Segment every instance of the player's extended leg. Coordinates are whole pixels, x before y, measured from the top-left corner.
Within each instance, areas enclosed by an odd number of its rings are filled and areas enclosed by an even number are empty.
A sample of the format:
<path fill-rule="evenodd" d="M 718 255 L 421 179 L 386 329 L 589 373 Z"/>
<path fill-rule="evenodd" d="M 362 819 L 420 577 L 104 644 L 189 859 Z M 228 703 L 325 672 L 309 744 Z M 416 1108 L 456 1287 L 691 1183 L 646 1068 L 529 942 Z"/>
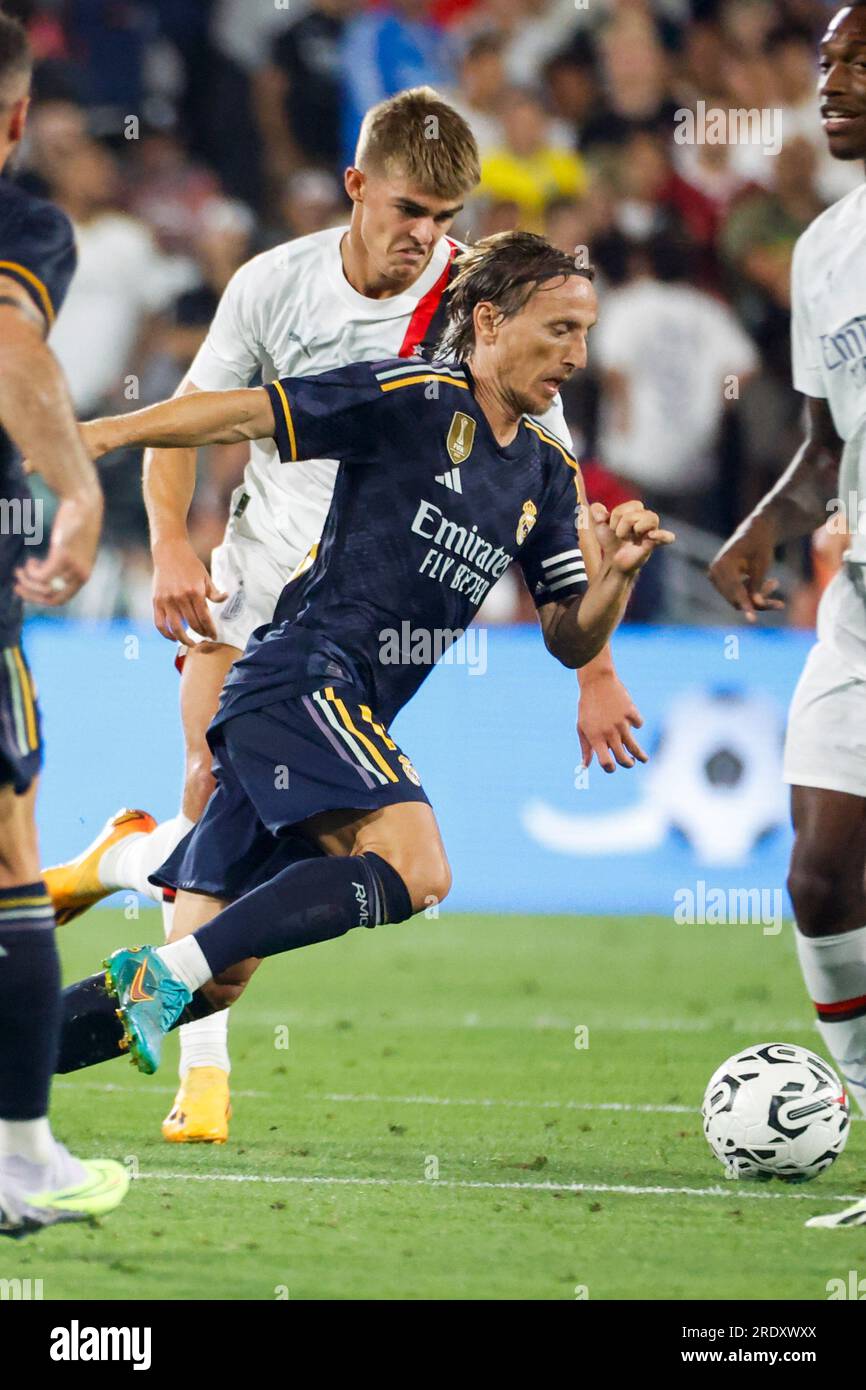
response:
<path fill-rule="evenodd" d="M 338 937 L 357 926 L 373 927 L 388 922 L 400 922 L 434 902 L 442 901 L 450 889 L 450 872 L 433 810 L 425 801 L 392 803 L 367 813 L 329 813 L 306 822 L 305 831 L 326 851 L 326 856 L 292 864 L 224 909 L 192 933 L 159 948 L 117 952 L 108 963 L 106 980 L 120 1004 L 120 1012 L 137 1066 L 151 1074 L 159 1064 L 161 1035 L 170 1029 L 194 994 L 203 995 L 218 1008 L 232 1004 L 246 981 L 228 982 L 225 973 L 237 966 L 246 971 L 251 953 L 258 959 Z M 184 894 L 182 922 L 187 923 L 186 898 Z"/>
<path fill-rule="evenodd" d="M 145 811 L 123 808 L 110 817 L 91 843 L 72 860 L 42 870 L 42 877 L 53 903 L 57 925 L 64 925 L 70 922 L 119 888 L 139 886 L 127 882 L 125 874 L 122 882 L 116 881 L 118 856 L 129 851 L 152 834 L 156 827 L 155 819 Z M 148 896 L 153 893 L 148 885 Z"/>
<path fill-rule="evenodd" d="M 816 787 L 793 786 L 791 799 L 795 838 L 789 874 L 789 889 L 795 913 L 798 954 L 806 984 L 817 1013 L 819 1030 L 860 1108 L 866 1113 L 866 859 L 866 798 Z"/>
<path fill-rule="evenodd" d="M 128 1175 L 121 1165 L 111 1162 L 80 1162 L 53 1138 L 47 1117 L 50 1082 L 57 1050 L 61 1013 L 59 961 L 56 948 L 52 904 L 40 876 L 34 809 L 36 780 L 19 796 L 10 783 L 0 787 L 0 1233 L 15 1237 L 56 1222 L 89 1219 L 115 1209 L 128 1189 Z"/>
<path fill-rule="evenodd" d="M 164 1138 L 170 1142 L 226 1142 L 230 1115 L 229 1073 L 230 1065 L 227 1043 L 228 1013 L 220 1012 L 180 1028 L 180 1086 L 172 1106 L 161 1127 Z M 181 813 L 175 820 L 182 831 L 159 859 L 145 865 L 147 874 L 155 871 L 200 817 L 213 791 L 212 756 L 206 740 L 207 729 L 215 713 L 227 674 L 242 652 L 235 646 L 203 640 L 185 655 L 181 683 L 181 713 L 185 747 L 185 771 Z M 166 939 L 171 937 L 174 906 L 167 898 L 162 905 Z"/>
<path fill-rule="evenodd" d="M 149 877 L 166 859 L 200 816 L 214 787 L 205 732 L 216 711 L 227 672 L 241 653 L 238 648 L 220 643 L 202 642 L 186 654 L 181 679 L 181 715 L 185 748 L 185 768 L 181 810 L 174 818 L 157 824 L 147 812 L 124 810 L 111 817 L 94 841 L 75 860 L 45 870 L 45 878 L 54 903 L 58 924 L 69 921 L 111 893 L 125 889 L 134 890 L 162 905 L 163 893 L 149 882 Z M 164 906 L 165 936 L 169 935 L 171 906 Z"/>
<path fill-rule="evenodd" d="M 163 899 L 162 891 L 149 883 L 149 876 L 166 860 L 200 816 L 214 787 L 206 730 L 215 713 L 226 676 L 241 650 L 230 644 L 203 641 L 188 651 L 183 663 L 180 705 L 185 748 L 185 767 L 182 804 L 179 815 L 157 825 L 143 812 L 122 812 L 112 818 L 94 842 L 74 862 L 45 871 L 59 921 L 67 921 L 112 892 L 127 888 L 151 897 L 162 905 L 165 935 L 170 934 L 175 895 Z M 163 1137 L 172 1142 L 226 1142 L 230 1109 L 227 1037 L 228 1015 L 219 1013 L 181 1029 L 180 1070 L 181 1084 L 172 1107 L 162 1126 Z M 97 1059 L 111 1020 L 87 1020 L 92 1000 L 83 989 L 74 1001 L 76 1033 L 65 1029 L 66 1046 L 61 1068 L 88 1056 Z"/>

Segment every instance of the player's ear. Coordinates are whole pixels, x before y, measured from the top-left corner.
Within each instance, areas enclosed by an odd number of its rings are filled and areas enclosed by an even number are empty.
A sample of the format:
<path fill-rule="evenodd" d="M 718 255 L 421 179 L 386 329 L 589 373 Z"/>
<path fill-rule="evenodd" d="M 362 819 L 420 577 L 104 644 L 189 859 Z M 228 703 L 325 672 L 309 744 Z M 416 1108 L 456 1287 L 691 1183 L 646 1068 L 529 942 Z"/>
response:
<path fill-rule="evenodd" d="M 498 311 L 492 303 L 483 301 L 476 305 L 473 311 L 473 319 L 476 341 L 490 345 L 495 341 L 498 316 Z"/>
<path fill-rule="evenodd" d="M 15 102 L 11 109 L 9 125 L 9 138 L 12 143 L 18 143 L 22 139 L 31 97 L 27 96 Z"/>
<path fill-rule="evenodd" d="M 346 169 L 344 175 L 344 185 L 346 193 L 353 203 L 363 202 L 363 194 L 366 178 L 363 172 L 352 165 Z"/>

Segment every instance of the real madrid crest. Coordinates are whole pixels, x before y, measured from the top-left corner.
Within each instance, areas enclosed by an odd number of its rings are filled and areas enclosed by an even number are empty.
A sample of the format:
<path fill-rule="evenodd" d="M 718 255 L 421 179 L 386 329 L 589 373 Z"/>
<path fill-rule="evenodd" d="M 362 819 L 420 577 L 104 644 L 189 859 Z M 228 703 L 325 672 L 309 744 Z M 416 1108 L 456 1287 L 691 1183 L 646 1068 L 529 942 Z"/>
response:
<path fill-rule="evenodd" d="M 458 465 L 468 458 L 473 446 L 476 428 L 476 423 L 473 418 L 457 410 L 453 417 L 447 437 L 447 449 L 453 464 Z"/>
<path fill-rule="evenodd" d="M 406 777 L 414 786 L 421 786 L 421 779 L 417 771 L 407 756 L 403 754 L 399 754 L 398 760 Z"/>
<path fill-rule="evenodd" d="M 531 500 L 524 501 L 522 512 L 518 522 L 516 533 L 516 539 L 518 544 L 522 544 L 535 524 L 537 516 L 537 505 Z"/>

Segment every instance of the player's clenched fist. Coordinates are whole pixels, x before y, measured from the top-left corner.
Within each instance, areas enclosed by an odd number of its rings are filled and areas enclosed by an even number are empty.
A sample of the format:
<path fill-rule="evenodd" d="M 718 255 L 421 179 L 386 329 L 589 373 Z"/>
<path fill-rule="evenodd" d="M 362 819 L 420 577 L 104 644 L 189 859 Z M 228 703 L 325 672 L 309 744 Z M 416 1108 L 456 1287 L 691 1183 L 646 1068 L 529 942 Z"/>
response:
<path fill-rule="evenodd" d="M 597 536 L 605 557 L 615 569 L 626 575 L 635 574 L 646 562 L 656 547 L 672 544 L 675 534 L 660 527 L 658 514 L 644 507 L 640 501 L 633 500 L 616 506 L 611 513 L 600 503 L 592 504 L 590 511 Z"/>

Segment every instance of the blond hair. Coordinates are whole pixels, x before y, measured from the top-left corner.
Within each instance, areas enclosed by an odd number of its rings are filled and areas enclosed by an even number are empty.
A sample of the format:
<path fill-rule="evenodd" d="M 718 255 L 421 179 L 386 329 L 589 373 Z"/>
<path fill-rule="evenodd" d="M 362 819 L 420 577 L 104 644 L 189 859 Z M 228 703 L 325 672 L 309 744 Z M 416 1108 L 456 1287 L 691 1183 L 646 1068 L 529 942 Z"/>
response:
<path fill-rule="evenodd" d="M 480 160 L 476 142 L 468 123 L 430 87 L 424 86 L 403 91 L 371 108 L 364 117 L 355 154 L 355 166 L 365 172 L 379 172 L 388 175 L 400 171 L 426 193 L 443 198 L 460 197 L 476 186 L 480 179 Z"/>

